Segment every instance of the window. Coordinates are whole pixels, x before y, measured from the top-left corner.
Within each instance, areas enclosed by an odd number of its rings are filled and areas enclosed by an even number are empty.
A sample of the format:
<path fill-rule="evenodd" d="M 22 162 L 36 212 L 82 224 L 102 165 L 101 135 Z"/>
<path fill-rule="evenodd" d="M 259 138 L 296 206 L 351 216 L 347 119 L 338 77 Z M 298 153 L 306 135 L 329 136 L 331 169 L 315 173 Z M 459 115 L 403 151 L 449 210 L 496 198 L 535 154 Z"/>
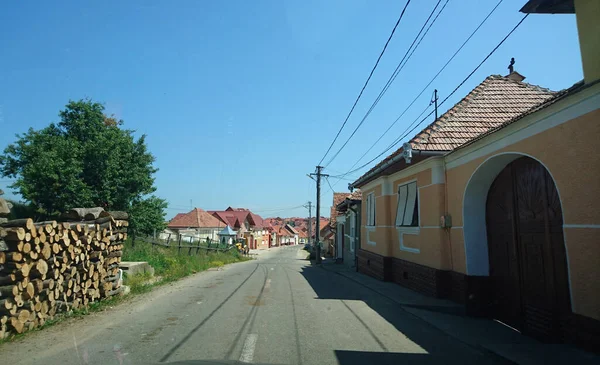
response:
<path fill-rule="evenodd" d="M 375 226 L 376 222 L 376 216 L 375 212 L 376 210 L 374 193 L 371 193 L 367 195 L 367 226 Z"/>
<path fill-rule="evenodd" d="M 418 208 L 418 201 L 417 186 L 416 182 L 412 182 L 398 187 L 398 200 L 396 222 L 396 226 L 403 226 L 416 227 L 419 225 Z"/>

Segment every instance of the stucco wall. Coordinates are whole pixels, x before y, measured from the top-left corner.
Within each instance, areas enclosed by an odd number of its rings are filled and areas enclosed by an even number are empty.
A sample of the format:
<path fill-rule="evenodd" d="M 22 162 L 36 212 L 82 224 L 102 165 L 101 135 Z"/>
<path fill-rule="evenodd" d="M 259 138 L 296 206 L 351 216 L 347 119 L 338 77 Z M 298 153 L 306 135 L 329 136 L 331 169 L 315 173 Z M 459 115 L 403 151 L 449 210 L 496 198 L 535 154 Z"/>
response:
<path fill-rule="evenodd" d="M 463 199 L 468 181 L 477 169 L 488 159 L 499 154 L 517 153 L 527 155 L 539 161 L 548 169 L 554 180 L 561 199 L 563 213 L 565 240 L 567 251 L 573 311 L 600 320 L 600 283 L 597 279 L 600 275 L 600 208 L 600 161 L 597 144 L 600 137 L 600 111 L 598 109 L 563 124 L 474 159 L 461 165 L 447 170 L 448 205 L 454 226 L 451 232 L 451 240 L 454 270 L 463 273 L 467 273 L 465 242 L 463 233 L 464 225 Z M 477 149 L 473 149 L 473 154 L 477 153 Z"/>

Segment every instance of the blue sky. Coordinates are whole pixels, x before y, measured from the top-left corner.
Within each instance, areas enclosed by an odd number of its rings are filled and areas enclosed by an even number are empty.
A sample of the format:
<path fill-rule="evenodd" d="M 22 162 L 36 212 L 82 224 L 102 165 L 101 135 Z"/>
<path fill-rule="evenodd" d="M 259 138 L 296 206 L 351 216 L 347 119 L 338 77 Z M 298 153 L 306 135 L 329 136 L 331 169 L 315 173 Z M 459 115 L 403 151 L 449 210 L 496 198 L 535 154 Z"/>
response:
<path fill-rule="evenodd" d="M 264 216 L 306 216 L 307 210 L 298 206 L 315 198 L 314 182 L 305 176 L 315 168 L 345 118 L 406 1 L 331 0 L 279 1 L 197 1 L 109 1 L 97 2 L 65 1 L 11 2 L 4 4 L 0 17 L 0 148 L 4 148 L 29 127 L 39 129 L 54 121 L 68 100 L 89 97 L 106 105 L 107 111 L 124 120 L 126 127 L 146 135 L 149 147 L 156 157 L 158 195 L 169 201 L 169 217 L 195 206 L 207 209 L 223 209 L 230 205 L 249 208 Z M 451 0 L 399 76 L 350 143 L 324 171 L 332 175 L 347 171 L 427 83 L 498 1 L 494 0 Z M 527 77 L 527 82 L 558 90 L 583 79 L 574 15 L 532 15 L 441 109 L 441 114 L 490 74 L 506 74 L 510 57 L 516 57 L 515 69 Z M 365 158 L 364 162 L 377 155 L 409 125 L 428 103 L 435 87 L 443 100 L 523 16 L 518 11 L 526 0 L 504 0 L 492 17 L 400 121 Z M 378 94 L 437 1 L 413 0 L 369 85 L 333 151 L 345 141 Z M 324 181 L 322 215 L 327 216 L 333 195 Z M 8 180 L 0 177 L 0 187 L 11 197 Z M 335 191 L 346 191 L 346 179 L 336 184 Z"/>

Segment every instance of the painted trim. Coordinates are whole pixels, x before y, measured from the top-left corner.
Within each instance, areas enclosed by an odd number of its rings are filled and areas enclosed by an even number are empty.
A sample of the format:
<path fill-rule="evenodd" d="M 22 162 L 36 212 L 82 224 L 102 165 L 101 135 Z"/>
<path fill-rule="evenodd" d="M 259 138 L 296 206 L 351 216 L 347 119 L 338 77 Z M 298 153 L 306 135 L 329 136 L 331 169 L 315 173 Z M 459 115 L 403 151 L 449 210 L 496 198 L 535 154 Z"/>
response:
<path fill-rule="evenodd" d="M 376 227 L 371 226 L 367 226 L 366 229 L 366 238 L 367 244 L 374 246 L 376 246 L 376 242 L 375 241 L 371 241 L 370 237 L 370 233 L 374 232 L 376 231 Z"/>
<path fill-rule="evenodd" d="M 404 239 L 404 234 L 417 235 L 417 237 L 420 233 L 420 227 L 396 227 L 396 229 L 398 233 L 399 245 L 399 249 L 402 251 L 418 254 L 420 253 L 420 249 L 416 248 L 413 248 L 404 246 L 403 237 Z"/>
<path fill-rule="evenodd" d="M 571 228 L 590 229 L 600 229 L 600 225 L 594 224 L 563 224 L 563 228 Z"/>
<path fill-rule="evenodd" d="M 500 149 L 514 144 L 570 121 L 581 116 L 597 110 L 600 103 L 600 92 L 596 91 L 596 93 L 588 96 L 566 107 L 562 106 L 560 102 L 548 107 L 544 116 L 544 110 L 529 115 L 520 121 L 512 124 L 474 143 L 473 145 L 446 155 L 447 167 L 449 170 L 474 160 L 490 154 Z M 584 90 L 581 94 L 585 94 Z"/>
<path fill-rule="evenodd" d="M 445 166 L 443 165 L 436 165 L 431 168 L 431 174 L 432 184 L 429 185 L 440 184 L 444 184 L 445 182 Z"/>
<path fill-rule="evenodd" d="M 445 184 L 443 183 L 433 183 L 431 184 L 430 184 L 418 187 L 420 189 L 422 189 L 430 187 L 437 185 Z"/>
<path fill-rule="evenodd" d="M 552 173 L 544 163 L 535 157 L 522 152 L 503 152 L 490 156 L 484 161 L 473 171 L 466 184 L 462 200 L 463 205 L 462 209 L 463 219 L 463 226 L 465 228 L 467 222 L 472 222 L 471 218 L 467 219 L 465 212 L 467 194 L 474 176 L 481 172 L 481 169 L 492 160 L 506 156 L 507 158 L 502 160 L 503 166 L 498 168 L 494 176 L 491 176 L 490 186 L 487 187 L 483 204 L 483 215 L 484 219 L 483 224 L 483 234 L 478 239 L 480 244 L 485 241 L 484 249 L 486 254 L 486 258 L 479 258 L 487 272 L 481 269 L 474 271 L 469 269 L 469 253 L 467 249 L 468 241 L 472 237 L 467 237 L 467 233 L 471 236 L 469 232 L 465 232 L 463 228 L 463 239 L 465 254 L 465 267 L 467 275 L 478 275 L 489 276 L 489 258 L 487 234 L 487 225 L 485 222 L 485 201 L 491 185 L 501 171 L 510 163 L 520 157 L 528 157 L 536 161 L 545 168 L 552 179 L 556 189 L 559 200 L 564 223 L 564 206 L 559 187 Z M 567 238 L 565 231 L 565 225 L 563 222 L 563 240 L 565 247 L 565 253 L 567 264 L 567 270 L 571 303 L 571 310 L 574 310 L 574 303 L 572 284 L 572 279 Z M 470 243 L 475 246 L 478 243 Z M 472 208 L 474 211 L 478 208 Z"/>
<path fill-rule="evenodd" d="M 463 226 L 457 226 L 455 227 L 449 227 L 452 229 L 463 229 Z"/>

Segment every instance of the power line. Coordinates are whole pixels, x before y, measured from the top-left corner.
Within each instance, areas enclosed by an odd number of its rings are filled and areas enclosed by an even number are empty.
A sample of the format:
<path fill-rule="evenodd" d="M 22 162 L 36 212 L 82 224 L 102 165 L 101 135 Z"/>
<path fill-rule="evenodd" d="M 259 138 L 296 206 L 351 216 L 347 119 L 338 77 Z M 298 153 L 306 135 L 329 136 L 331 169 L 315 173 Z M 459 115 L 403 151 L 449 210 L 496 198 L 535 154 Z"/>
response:
<path fill-rule="evenodd" d="M 369 148 L 355 163 L 350 169 L 350 170 L 364 158 L 366 154 L 372 150 L 378 143 L 404 115 L 414 104 L 420 97 L 437 78 L 446 68 L 460 52 L 496 10 L 503 1 L 504 0 L 500 0 L 479 24 L 474 30 L 454 53 L 427 84 L 396 119 Z"/>
<path fill-rule="evenodd" d="M 410 46 L 392 74 L 367 112 L 345 142 L 325 165 L 327 167 L 339 154 L 343 150 L 374 109 L 385 94 L 398 75 L 408 62 L 410 58 L 428 32 L 450 0 L 446 0 L 446 2 L 440 11 L 430 24 L 425 33 L 423 31 L 427 25 L 441 2 L 441 0 L 439 0 L 424 23 Z M 422 32 L 424 34 L 419 41 Z"/>
<path fill-rule="evenodd" d="M 526 14 L 511 30 L 492 50 L 469 74 L 443 101 L 439 105 L 439 106 L 443 105 L 479 68 L 483 65 L 508 38 L 523 22 L 530 14 Z M 416 120 L 411 123 L 400 136 L 389 146 L 381 153 L 375 157 L 365 164 L 356 169 L 348 171 L 348 175 L 349 174 L 353 173 L 365 167 L 380 157 L 388 151 L 395 146 L 404 138 L 413 131 L 435 112 L 431 111 L 427 116 L 419 121 L 412 129 L 408 130 L 416 121 Z"/>
<path fill-rule="evenodd" d="M 403 9 L 394 27 L 377 59 L 377 60 L 354 103 L 343 123 L 329 147 L 319 163 L 319 165 L 321 164 L 333 146 L 347 122 L 349 118 L 354 110 L 364 91 L 370 80 L 382 57 L 386 50 L 388 45 L 392 38 L 398 26 L 401 21 L 406 10 L 411 0 L 408 0 Z"/>

